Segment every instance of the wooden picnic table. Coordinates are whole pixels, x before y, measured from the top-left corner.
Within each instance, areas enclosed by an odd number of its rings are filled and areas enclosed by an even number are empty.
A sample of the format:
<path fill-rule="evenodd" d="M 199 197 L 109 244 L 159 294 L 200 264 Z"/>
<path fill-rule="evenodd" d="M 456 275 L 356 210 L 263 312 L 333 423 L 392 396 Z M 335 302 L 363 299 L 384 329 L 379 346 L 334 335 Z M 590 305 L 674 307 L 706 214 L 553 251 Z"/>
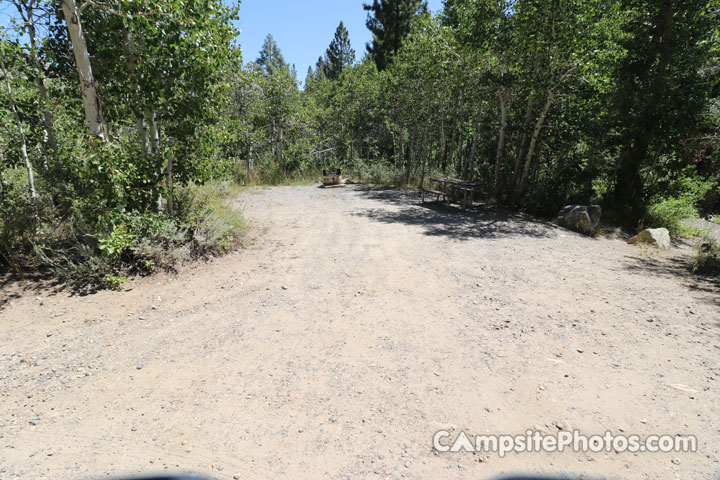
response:
<path fill-rule="evenodd" d="M 478 182 L 467 181 L 460 179 L 449 177 L 432 177 L 429 180 L 438 184 L 438 190 L 421 188 L 422 194 L 422 200 L 424 203 L 426 192 L 437 196 L 439 202 L 441 195 L 448 204 L 452 195 L 452 190 L 459 190 L 462 194 L 462 204 L 463 208 L 467 208 L 472 202 L 474 193 L 481 193 L 486 196 L 487 194 L 481 191 L 482 183 Z"/>

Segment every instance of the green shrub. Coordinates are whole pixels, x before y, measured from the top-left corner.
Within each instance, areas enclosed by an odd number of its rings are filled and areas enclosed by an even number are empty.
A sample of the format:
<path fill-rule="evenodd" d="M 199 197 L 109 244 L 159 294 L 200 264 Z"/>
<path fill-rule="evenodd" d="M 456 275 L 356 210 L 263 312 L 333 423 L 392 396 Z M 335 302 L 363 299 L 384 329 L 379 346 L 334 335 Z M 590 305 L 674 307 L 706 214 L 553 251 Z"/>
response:
<path fill-rule="evenodd" d="M 120 274 L 122 275 L 109 275 L 105 277 L 104 282 L 105 286 L 109 289 L 114 290 L 119 290 L 122 286 L 127 280 L 127 276 Z"/>
<path fill-rule="evenodd" d="M 690 233 L 688 229 L 681 224 L 682 220 L 689 218 L 698 218 L 698 212 L 691 197 L 686 196 L 678 198 L 672 197 L 660 200 L 656 203 L 650 205 L 647 212 L 646 221 L 650 227 L 663 227 L 668 229 L 672 235 L 685 234 Z"/>
<path fill-rule="evenodd" d="M 645 222 L 651 227 L 665 227 L 674 235 L 686 235 L 694 233 L 682 224 L 682 220 L 690 218 L 697 218 L 699 214 L 695 204 L 701 201 L 713 186 L 712 182 L 705 180 L 695 174 L 694 169 L 686 169 L 669 182 L 666 191 L 673 192 L 668 196 L 654 196 L 648 207 Z"/>
<path fill-rule="evenodd" d="M 69 218 L 58 221 L 41 208 L 43 231 L 34 229 L 35 210 L 29 208 L 26 195 L 18 190 L 22 185 L 22 178 L 16 182 L 4 181 L 0 206 L 3 214 L 0 220 L 0 254 L 19 271 L 21 267 L 38 267 L 47 269 L 59 280 L 75 286 L 93 285 L 114 289 L 120 288 L 128 274 L 145 274 L 161 269 L 171 269 L 191 259 L 225 253 L 237 245 L 246 229 L 241 213 L 232 207 L 231 198 L 235 191 L 231 183 L 213 183 L 202 186 L 193 185 L 179 189 L 177 196 L 177 210 L 175 216 L 149 211 L 110 211 L 97 218 L 95 212 L 76 207 Z"/>
<path fill-rule="evenodd" d="M 170 269 L 191 259 L 191 254 L 187 227 L 181 224 L 175 218 L 163 217 L 158 219 L 153 229 L 138 237 L 136 245 L 131 250 L 136 259 L 135 266 L 142 272 L 150 273 L 158 269 Z"/>
<path fill-rule="evenodd" d="M 720 244 L 713 242 L 709 242 L 696 247 L 696 254 L 692 261 L 692 268 L 695 273 L 710 275 L 716 275 L 720 274 Z"/>
<path fill-rule="evenodd" d="M 234 186 L 228 182 L 215 182 L 201 186 L 192 185 L 179 190 L 176 201 L 178 218 L 188 229 L 192 256 L 204 256 L 224 253 L 234 246 L 244 233 L 246 228 L 241 212 L 233 208 L 231 198 L 236 192 Z"/>
<path fill-rule="evenodd" d="M 371 184 L 400 186 L 405 184 L 405 172 L 388 163 L 380 162 L 358 161 L 351 169 L 351 173 L 357 176 L 360 180 Z"/>
<path fill-rule="evenodd" d="M 0 253 L 11 265 L 16 266 L 15 256 L 22 252 L 35 231 L 36 227 L 35 212 L 28 199 L 27 186 L 27 177 L 21 169 L 7 169 L 0 178 Z"/>

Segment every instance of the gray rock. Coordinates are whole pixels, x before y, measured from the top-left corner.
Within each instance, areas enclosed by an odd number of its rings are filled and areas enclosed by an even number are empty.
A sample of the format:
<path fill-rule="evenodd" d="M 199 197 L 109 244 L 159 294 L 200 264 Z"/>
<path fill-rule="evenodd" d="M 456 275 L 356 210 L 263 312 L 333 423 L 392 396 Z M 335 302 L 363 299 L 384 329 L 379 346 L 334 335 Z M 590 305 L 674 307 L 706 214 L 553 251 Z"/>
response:
<path fill-rule="evenodd" d="M 602 211 L 601 207 L 597 205 L 588 206 L 574 205 L 567 205 L 558 213 L 558 224 L 564 227 L 587 234 L 589 234 L 598 227 Z"/>
<path fill-rule="evenodd" d="M 671 244 L 669 232 L 666 228 L 660 228 L 656 229 L 648 229 L 644 230 L 634 237 L 628 240 L 628 243 L 634 245 L 642 243 L 652 245 L 666 250 L 671 248 Z"/>

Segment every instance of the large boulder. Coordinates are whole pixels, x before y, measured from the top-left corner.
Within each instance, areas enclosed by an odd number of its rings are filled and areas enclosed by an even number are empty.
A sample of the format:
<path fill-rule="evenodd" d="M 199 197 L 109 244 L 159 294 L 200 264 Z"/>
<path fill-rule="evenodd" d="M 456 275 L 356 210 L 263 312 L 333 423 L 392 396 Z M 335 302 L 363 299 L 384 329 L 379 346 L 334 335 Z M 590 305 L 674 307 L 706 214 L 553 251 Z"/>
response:
<path fill-rule="evenodd" d="M 587 234 L 592 233 L 598 227 L 602 210 L 600 206 L 596 205 L 589 206 L 571 205 L 567 205 L 558 213 L 558 222 L 561 226 Z"/>
<path fill-rule="evenodd" d="M 646 244 L 653 245 L 659 248 L 666 249 L 666 250 L 671 248 L 671 242 L 669 232 L 666 228 L 659 228 L 655 229 L 648 229 L 644 230 L 634 237 L 630 238 L 628 241 L 629 244 Z"/>

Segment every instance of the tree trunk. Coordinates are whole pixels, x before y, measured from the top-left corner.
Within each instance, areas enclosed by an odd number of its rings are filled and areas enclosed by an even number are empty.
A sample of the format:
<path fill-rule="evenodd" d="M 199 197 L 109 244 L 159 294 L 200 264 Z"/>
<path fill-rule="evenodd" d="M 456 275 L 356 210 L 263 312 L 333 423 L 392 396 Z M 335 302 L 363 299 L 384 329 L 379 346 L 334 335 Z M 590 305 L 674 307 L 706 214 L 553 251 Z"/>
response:
<path fill-rule="evenodd" d="M 473 175 L 473 169 L 476 152 L 479 136 L 479 132 L 481 120 L 482 112 L 482 100 L 479 100 L 478 102 L 472 142 L 469 157 L 467 161 L 466 175 L 465 175 L 468 180 L 472 179 Z"/>
<path fill-rule="evenodd" d="M 279 163 L 282 171 L 284 172 L 284 158 L 283 135 L 283 127 L 281 126 L 279 130 L 278 145 L 278 153 Z"/>
<path fill-rule="evenodd" d="M 136 79 L 136 68 L 138 57 L 138 53 L 130 30 L 126 26 L 125 35 L 125 40 L 124 49 L 126 60 L 126 64 L 130 80 L 130 88 L 135 98 L 136 103 L 140 101 L 140 89 Z M 138 133 L 142 156 L 146 157 L 150 150 L 147 127 L 144 120 L 141 108 L 137 108 L 135 113 L 136 119 L 136 129 Z"/>
<path fill-rule="evenodd" d="M 513 172 L 514 176 L 514 185 L 518 185 L 521 174 L 522 157 L 524 157 L 527 146 L 528 139 L 527 130 L 529 124 L 530 124 L 534 107 L 534 92 L 531 91 L 528 96 L 528 101 L 524 119 L 523 122 L 523 132 L 520 143 L 520 146 L 516 156 Z"/>
<path fill-rule="evenodd" d="M 411 138 L 408 143 L 408 147 L 406 153 L 406 168 L 405 181 L 405 185 L 408 185 L 410 180 L 413 161 L 415 149 L 413 147 L 413 143 Z"/>
<path fill-rule="evenodd" d="M 22 122 L 15 104 L 10 80 L 9 73 L 3 63 L 2 68 L 2 72 L 5 77 L 7 90 L 8 94 L 9 104 L 19 131 L 21 154 L 27 170 L 28 178 L 28 192 L 29 198 L 32 204 L 35 204 L 37 197 L 32 166 L 27 151 L 27 145 Z"/>
<path fill-rule="evenodd" d="M 524 192 L 526 188 L 532 160 L 535 149 L 548 112 L 554 100 L 554 93 L 549 90 L 546 102 L 536 123 L 526 157 L 524 166 L 522 171 L 522 175 L 516 189 L 516 197 L 519 198 Z"/>
<path fill-rule="evenodd" d="M 160 151 L 160 142 L 159 131 L 156 118 L 156 115 L 154 111 L 148 111 L 145 115 L 149 118 L 150 132 L 150 151 L 153 155 L 157 155 Z"/>
<path fill-rule="evenodd" d="M 82 94 L 82 102 L 84 107 L 86 122 L 89 134 L 104 144 L 105 136 L 103 130 L 103 120 L 101 103 L 97 91 L 96 83 L 92 71 L 89 54 L 77 7 L 74 0 L 61 0 L 62 8 L 72 45 L 76 66 L 79 72 Z"/>
<path fill-rule="evenodd" d="M 166 174 L 166 186 L 168 191 L 166 200 L 167 212 L 170 215 L 174 215 L 173 182 L 173 160 L 172 155 L 168 155 Z"/>
<path fill-rule="evenodd" d="M 636 128 L 627 136 L 622 149 L 615 174 L 615 186 L 613 194 L 614 207 L 619 211 L 624 211 L 625 217 L 632 221 L 639 220 L 643 212 L 643 208 L 641 204 L 644 189 L 643 180 L 640 172 L 647 155 L 653 133 L 650 126 L 655 120 L 660 106 L 663 102 L 663 94 L 665 83 L 665 72 L 671 60 L 672 50 L 672 40 L 674 24 L 674 13 L 672 3 L 666 2 L 661 6 L 659 22 L 650 41 L 646 61 L 647 66 L 657 64 L 644 80 L 649 82 L 649 92 L 645 91 L 641 113 L 637 119 Z"/>
<path fill-rule="evenodd" d="M 61 166 L 57 157 L 58 150 L 54 125 L 54 116 L 50 108 L 50 101 L 44 81 L 43 67 L 37 56 L 36 42 L 34 25 L 31 23 L 28 29 L 28 33 L 30 41 L 32 59 L 41 73 L 35 79 L 43 107 L 42 111 L 45 134 L 45 138 L 44 145 L 47 153 L 52 158 L 58 179 L 62 181 L 62 171 Z"/>
<path fill-rule="evenodd" d="M 498 93 L 499 94 L 501 117 L 498 145 L 496 153 L 494 175 L 494 192 L 496 196 L 500 194 L 500 172 L 504 149 L 507 123 L 507 99 L 505 90 Z"/>
<path fill-rule="evenodd" d="M 52 111 L 49 107 L 50 103 L 45 84 L 44 68 L 38 57 L 37 48 L 37 42 L 35 24 L 35 10 L 37 3 L 32 0 L 28 2 L 19 1 L 15 0 L 14 3 L 27 29 L 27 33 L 30 46 L 29 54 L 31 62 L 34 64 L 38 72 L 35 81 L 39 93 L 42 106 L 43 123 L 45 134 L 43 141 L 43 147 L 46 157 L 50 157 L 54 165 L 55 173 L 59 182 L 62 184 L 63 174 L 62 169 L 57 156 L 57 145 L 54 127 L 54 120 Z"/>

